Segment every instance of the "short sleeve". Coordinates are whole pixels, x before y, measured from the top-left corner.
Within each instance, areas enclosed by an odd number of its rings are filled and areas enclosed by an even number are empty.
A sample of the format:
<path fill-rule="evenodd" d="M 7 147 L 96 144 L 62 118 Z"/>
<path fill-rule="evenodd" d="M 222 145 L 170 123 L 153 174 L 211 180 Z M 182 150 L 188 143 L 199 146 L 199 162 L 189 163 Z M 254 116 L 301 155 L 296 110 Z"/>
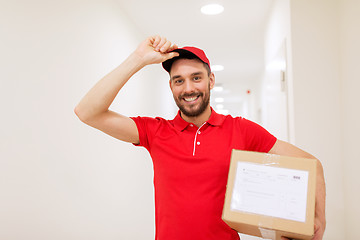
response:
<path fill-rule="evenodd" d="M 277 139 L 277 138 L 270 133 L 264 128 L 258 124 L 249 120 L 242 118 L 241 124 L 241 128 L 244 134 L 245 142 L 247 150 L 252 151 L 261 152 L 265 152 L 265 153 L 269 152 L 274 145 Z"/>
<path fill-rule="evenodd" d="M 161 122 L 159 118 L 141 117 L 131 117 L 131 118 L 136 124 L 138 130 L 139 136 L 139 144 L 133 144 L 136 146 L 140 146 L 144 147 L 149 151 L 150 151 L 153 140 L 156 133 L 161 123 Z"/>

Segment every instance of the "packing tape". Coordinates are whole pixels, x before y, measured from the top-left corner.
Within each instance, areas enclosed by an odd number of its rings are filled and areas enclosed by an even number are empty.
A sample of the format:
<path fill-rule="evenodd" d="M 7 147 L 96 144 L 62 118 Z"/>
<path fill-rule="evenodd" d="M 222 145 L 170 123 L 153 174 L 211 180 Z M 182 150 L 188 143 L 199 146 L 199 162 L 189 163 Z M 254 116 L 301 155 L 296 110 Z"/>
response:
<path fill-rule="evenodd" d="M 265 154 L 264 158 L 262 162 L 263 165 L 268 166 L 279 165 L 280 163 L 280 155 L 270 154 Z"/>
<path fill-rule="evenodd" d="M 267 239 L 276 240 L 276 232 L 273 230 L 263 228 L 259 227 L 260 233 L 261 231 L 262 238 Z"/>
<path fill-rule="evenodd" d="M 269 216 L 263 216 L 265 215 L 261 216 L 258 223 L 258 227 L 261 233 L 262 237 L 262 238 L 275 240 L 276 236 L 276 234 L 275 230 L 272 230 L 274 226 L 274 218 Z"/>

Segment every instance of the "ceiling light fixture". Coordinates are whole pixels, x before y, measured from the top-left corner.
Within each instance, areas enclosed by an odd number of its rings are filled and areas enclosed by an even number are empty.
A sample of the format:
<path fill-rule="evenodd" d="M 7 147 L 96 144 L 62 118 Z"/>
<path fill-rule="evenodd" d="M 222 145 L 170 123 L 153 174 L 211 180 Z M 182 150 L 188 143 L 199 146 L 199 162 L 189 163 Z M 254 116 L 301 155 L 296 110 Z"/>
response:
<path fill-rule="evenodd" d="M 218 115 L 219 114 L 228 115 L 229 114 L 229 110 L 225 109 L 221 109 L 217 110 Z"/>
<path fill-rule="evenodd" d="M 217 110 L 222 109 L 224 109 L 224 105 L 222 104 L 217 104 L 216 107 Z"/>
<path fill-rule="evenodd" d="M 221 86 L 217 86 L 215 85 L 213 89 L 214 91 L 219 92 L 223 91 L 225 89 Z"/>
<path fill-rule="evenodd" d="M 201 12 L 206 15 L 216 15 L 222 13 L 224 11 L 224 7 L 222 5 L 216 4 L 209 4 L 207 5 L 206 5 L 201 8 Z"/>

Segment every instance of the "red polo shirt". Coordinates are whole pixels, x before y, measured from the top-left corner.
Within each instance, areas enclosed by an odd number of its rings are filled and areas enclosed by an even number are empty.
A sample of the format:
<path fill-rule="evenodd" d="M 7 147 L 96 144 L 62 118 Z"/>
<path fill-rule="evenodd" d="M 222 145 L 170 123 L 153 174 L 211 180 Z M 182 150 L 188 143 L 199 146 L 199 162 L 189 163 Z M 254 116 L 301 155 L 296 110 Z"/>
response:
<path fill-rule="evenodd" d="M 239 239 L 237 232 L 224 223 L 221 218 L 226 188 L 230 160 L 231 150 L 236 149 L 263 152 L 269 152 L 277 139 L 259 125 L 240 117 L 235 118 L 218 114 L 212 110 L 211 118 L 199 128 L 194 125 L 183 120 L 179 114 L 172 120 L 166 120 L 162 118 L 154 118 L 142 117 L 132 118 L 136 123 L 139 133 L 140 145 L 148 150 L 153 160 L 154 172 L 155 204 L 156 240 L 232 240 Z"/>

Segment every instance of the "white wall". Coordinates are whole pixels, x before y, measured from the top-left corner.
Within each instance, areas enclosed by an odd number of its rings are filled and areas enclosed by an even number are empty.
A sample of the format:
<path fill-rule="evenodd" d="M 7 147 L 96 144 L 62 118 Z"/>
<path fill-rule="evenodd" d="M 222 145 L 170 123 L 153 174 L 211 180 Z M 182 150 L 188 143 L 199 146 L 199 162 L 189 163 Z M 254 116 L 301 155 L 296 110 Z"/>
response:
<path fill-rule="evenodd" d="M 262 91 L 262 101 L 263 123 L 266 129 L 267 129 L 280 139 L 294 143 L 295 139 L 293 125 L 294 122 L 293 117 L 293 105 L 292 74 L 288 74 L 292 71 L 291 45 L 290 22 L 290 13 L 289 0 L 276 0 L 274 2 L 268 18 L 268 22 L 265 35 L 265 51 L 264 56 L 265 66 Z M 281 70 L 287 71 L 285 76 L 286 80 L 285 89 L 281 91 Z M 284 68 L 274 64 L 274 60 L 278 61 L 280 59 L 285 61 L 286 67 Z"/>
<path fill-rule="evenodd" d="M 324 240 L 344 239 L 345 228 L 343 178 L 344 174 L 342 144 L 341 103 L 340 59 L 339 16 L 339 0 L 303 0 L 301 1 L 290 1 L 292 50 L 293 83 L 294 97 L 294 112 L 296 144 L 319 158 L 323 163 L 327 188 L 327 202 L 326 206 L 327 220 L 327 227 Z"/>
<path fill-rule="evenodd" d="M 359 122 L 360 118 L 360 109 L 358 105 L 360 102 L 359 88 L 360 89 L 359 73 L 360 39 L 360 30 L 359 26 L 360 18 L 359 14 L 360 10 L 360 1 L 356 0 L 346 0 L 341 1 L 340 12 L 340 30 L 342 70 L 341 78 L 342 82 L 341 87 L 342 91 L 343 107 L 341 113 L 343 117 L 342 127 L 343 131 L 343 157 L 340 161 L 344 164 L 344 175 L 345 183 L 344 187 L 345 195 L 346 216 L 345 220 L 346 232 L 346 239 L 360 239 L 360 233 L 357 228 L 360 221 L 360 192 L 359 194 L 360 185 L 358 179 L 360 166 L 358 146 L 359 144 L 360 126 Z"/>
<path fill-rule="evenodd" d="M 116 66 L 131 52 L 144 37 L 135 30 L 122 13 L 116 2 L 111 0 L 99 0 L 27 1 L 2 1 L 0 9 L 0 34 L 1 38 L 0 53 L 1 103 L 0 149 L 0 239 L 13 240 L 27 239 L 31 240 L 66 239 L 154 239 L 154 212 L 151 159 L 146 151 L 116 140 L 81 123 L 72 111 L 81 98 L 99 79 Z M 115 100 L 114 109 L 127 115 L 173 115 L 172 97 L 158 94 L 164 88 L 168 89 L 167 75 L 157 66 L 150 66 L 128 83 L 123 94 Z"/>
<path fill-rule="evenodd" d="M 360 51 L 359 45 L 360 39 L 359 20 L 360 2 L 355 0 L 304 0 L 300 1 L 276 0 L 270 16 L 265 46 L 266 63 L 272 57 L 285 37 L 287 41 L 287 50 L 290 90 L 289 94 L 291 131 L 292 135 L 291 142 L 311 153 L 321 160 L 324 167 L 327 189 L 327 226 L 324 239 L 358 239 L 360 235 L 356 225 L 359 221 L 360 211 L 359 205 L 360 197 L 358 191 L 360 186 L 357 181 L 359 165 L 357 147 L 360 130 L 357 121 L 360 117 L 360 113 L 356 103 L 360 102 L 358 91 L 360 87 L 357 74 Z"/>

